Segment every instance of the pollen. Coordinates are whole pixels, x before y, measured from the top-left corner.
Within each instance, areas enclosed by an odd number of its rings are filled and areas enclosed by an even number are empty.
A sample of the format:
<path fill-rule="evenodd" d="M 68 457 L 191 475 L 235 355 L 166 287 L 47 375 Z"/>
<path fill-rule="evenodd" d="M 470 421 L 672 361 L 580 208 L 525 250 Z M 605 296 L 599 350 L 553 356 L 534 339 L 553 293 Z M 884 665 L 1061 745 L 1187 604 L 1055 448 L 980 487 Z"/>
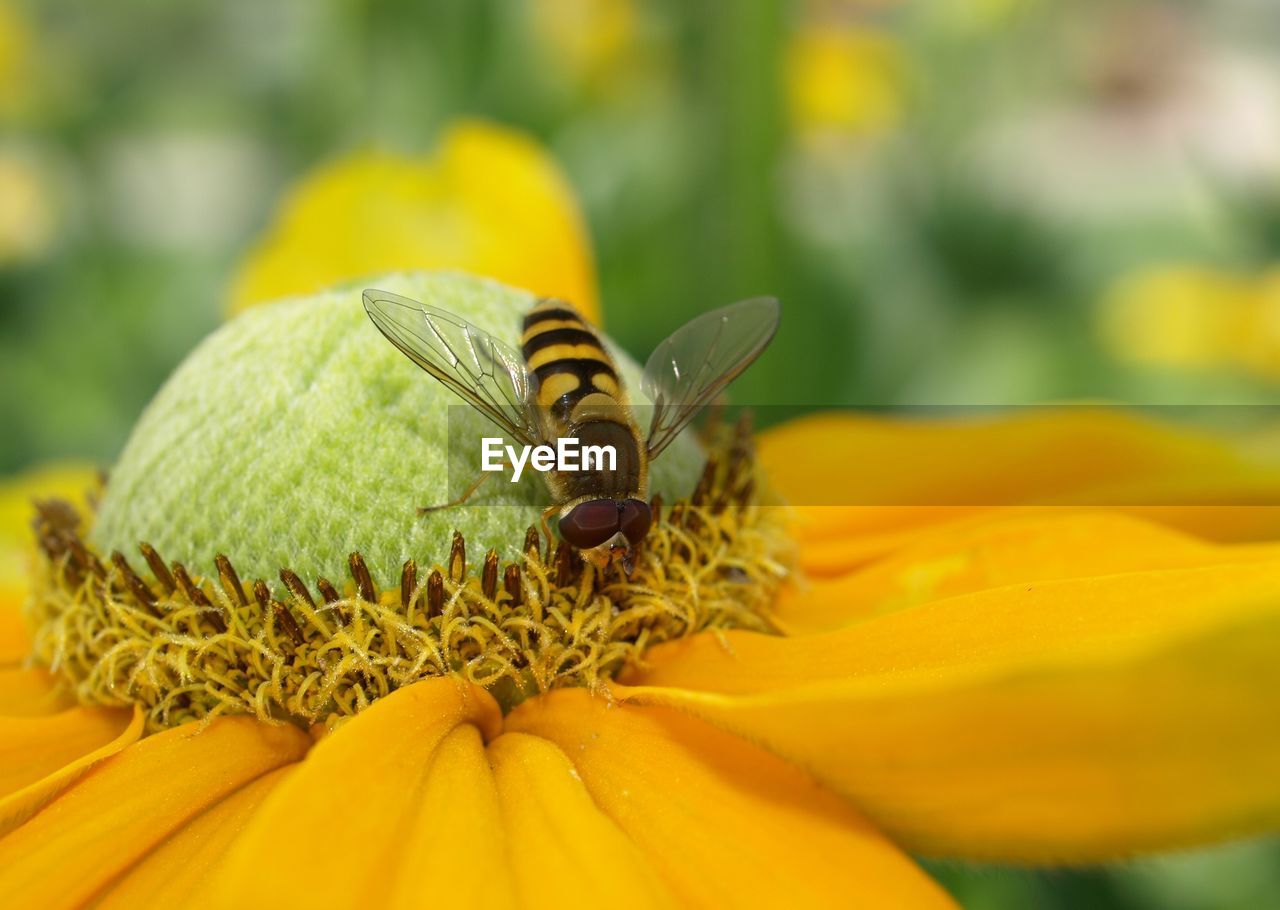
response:
<path fill-rule="evenodd" d="M 204 575 L 142 543 L 136 556 L 97 552 L 87 538 L 93 518 L 60 501 L 39 502 L 34 524 L 41 552 L 30 605 L 37 654 L 86 705 L 142 705 L 151 731 L 224 714 L 250 714 L 267 721 L 334 725 L 399 687 L 430 677 L 455 676 L 487 688 L 506 710 L 535 694 L 566 685 L 600 689 L 615 673 L 644 661 L 644 652 L 654 645 L 707 630 L 741 628 L 770 633 L 769 606 L 789 570 L 791 555 L 782 508 L 761 502 L 749 437 L 742 429 L 712 449 L 694 493 L 668 508 L 655 496 L 653 526 L 638 551 L 632 576 L 587 565 L 569 545 L 549 541 L 533 526 L 524 535 L 518 560 L 503 562 L 495 550 L 475 554 L 457 531 L 434 552 L 404 562 L 397 583 L 379 586 L 360 551 L 349 554 L 347 579 L 303 578 L 284 565 L 273 579 L 244 579 L 229 556 L 219 555 Z"/>

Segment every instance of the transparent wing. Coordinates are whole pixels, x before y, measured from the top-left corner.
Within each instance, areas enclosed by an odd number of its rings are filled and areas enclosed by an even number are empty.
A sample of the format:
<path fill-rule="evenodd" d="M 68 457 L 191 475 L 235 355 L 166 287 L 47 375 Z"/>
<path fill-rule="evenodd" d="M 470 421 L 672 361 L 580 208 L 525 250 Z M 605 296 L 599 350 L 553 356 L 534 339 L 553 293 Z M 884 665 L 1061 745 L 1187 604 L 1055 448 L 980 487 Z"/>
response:
<path fill-rule="evenodd" d="M 513 438 L 527 445 L 537 445 L 540 440 L 537 419 L 530 406 L 529 379 L 523 359 L 518 353 L 492 336 L 450 313 L 389 292 L 369 289 L 363 295 L 365 309 L 377 328 L 404 354 L 485 415 Z"/>
<path fill-rule="evenodd" d="M 780 316 L 778 300 L 772 298 L 752 298 L 703 314 L 680 328 L 657 347 L 646 363 L 641 388 L 654 407 L 647 445 L 651 459 L 661 453 L 702 408 L 746 368 L 766 348 L 776 331 Z"/>

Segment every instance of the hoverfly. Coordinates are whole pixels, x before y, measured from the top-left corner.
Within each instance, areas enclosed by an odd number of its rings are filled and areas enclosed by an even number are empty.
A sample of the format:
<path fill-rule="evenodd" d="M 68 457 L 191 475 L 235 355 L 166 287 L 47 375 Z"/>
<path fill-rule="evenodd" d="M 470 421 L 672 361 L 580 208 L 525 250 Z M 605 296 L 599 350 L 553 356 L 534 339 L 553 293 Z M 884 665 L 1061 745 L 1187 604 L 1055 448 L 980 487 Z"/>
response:
<path fill-rule="evenodd" d="M 612 470 L 548 471 L 544 476 L 554 503 L 543 513 L 543 523 L 557 511 L 559 535 L 601 570 L 617 559 L 629 576 L 633 565 L 633 549 L 645 538 L 652 520 L 648 499 L 648 464 L 665 450 L 700 410 L 764 351 L 779 323 L 779 304 L 774 298 L 755 298 L 726 306 L 695 318 L 659 344 L 646 363 L 640 389 L 653 405 L 648 435 L 643 437 L 618 368 L 594 328 L 563 300 L 541 299 L 523 319 L 520 353 L 452 313 L 388 292 L 367 289 L 363 295 L 365 308 L 375 325 L 399 350 L 492 421 L 502 431 L 524 445 L 554 444 L 559 437 L 573 436 L 583 446 L 612 446 L 617 458 Z M 482 476 L 451 506 L 463 502 L 486 475 Z"/>

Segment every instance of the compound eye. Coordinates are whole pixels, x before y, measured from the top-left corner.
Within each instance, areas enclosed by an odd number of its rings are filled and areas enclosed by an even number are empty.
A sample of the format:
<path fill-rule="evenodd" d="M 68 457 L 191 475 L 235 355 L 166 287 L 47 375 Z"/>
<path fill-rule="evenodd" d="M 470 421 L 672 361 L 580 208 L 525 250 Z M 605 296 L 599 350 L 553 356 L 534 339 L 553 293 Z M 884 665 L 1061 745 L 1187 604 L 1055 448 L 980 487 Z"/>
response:
<path fill-rule="evenodd" d="M 644 539 L 651 525 L 652 517 L 649 505 L 642 501 L 634 499 L 628 499 L 622 505 L 619 528 L 632 546 L 636 546 Z"/>
<path fill-rule="evenodd" d="M 598 546 L 606 541 L 618 531 L 619 521 L 619 505 L 616 501 L 603 499 L 587 501 L 576 506 L 565 516 L 560 519 L 559 528 L 561 536 L 572 545 L 580 549 L 588 549 Z"/>

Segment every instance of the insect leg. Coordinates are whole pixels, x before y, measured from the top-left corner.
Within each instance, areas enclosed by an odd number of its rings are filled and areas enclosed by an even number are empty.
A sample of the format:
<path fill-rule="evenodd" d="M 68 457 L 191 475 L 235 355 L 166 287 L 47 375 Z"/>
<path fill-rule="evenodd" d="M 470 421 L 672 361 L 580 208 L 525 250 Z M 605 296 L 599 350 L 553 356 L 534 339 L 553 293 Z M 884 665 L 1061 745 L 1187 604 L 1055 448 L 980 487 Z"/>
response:
<path fill-rule="evenodd" d="M 555 539 L 552 534 L 548 519 L 557 512 L 559 507 L 553 503 L 541 512 L 541 525 L 543 533 L 548 542 L 549 552 Z"/>
<path fill-rule="evenodd" d="M 443 504 L 427 507 L 418 507 L 418 515 L 424 515 L 436 511 L 454 507 L 461 505 L 467 501 L 491 474 L 493 472 L 482 472 L 458 498 Z"/>

